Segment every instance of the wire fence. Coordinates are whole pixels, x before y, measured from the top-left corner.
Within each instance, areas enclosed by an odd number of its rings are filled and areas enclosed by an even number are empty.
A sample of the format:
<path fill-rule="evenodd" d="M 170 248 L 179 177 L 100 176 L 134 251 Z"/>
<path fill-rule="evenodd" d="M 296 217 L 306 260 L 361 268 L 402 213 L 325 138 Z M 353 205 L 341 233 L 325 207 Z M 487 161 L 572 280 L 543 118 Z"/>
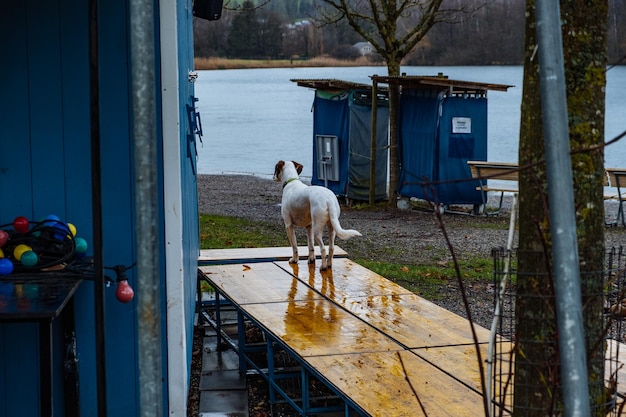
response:
<path fill-rule="evenodd" d="M 493 251 L 494 269 L 494 279 L 497 290 L 494 299 L 496 315 L 494 322 L 496 336 L 491 340 L 488 358 L 488 373 L 492 416 L 509 415 L 515 407 L 515 415 L 564 415 L 559 363 L 557 326 L 555 322 L 546 323 L 547 317 L 541 314 L 524 314 L 524 320 L 516 319 L 516 306 L 522 299 L 518 299 L 517 284 L 527 274 L 518 272 L 517 265 L 520 253 L 500 248 Z M 605 270 L 589 273 L 603 277 L 602 294 L 582 294 L 583 301 L 602 296 L 603 302 L 602 327 L 604 331 L 601 342 L 594 345 L 605 350 L 605 356 L 594 355 L 604 361 L 604 378 L 593 378 L 589 385 L 590 392 L 602 392 L 604 400 L 592 402 L 592 415 L 620 416 L 625 405 L 624 396 L 618 393 L 618 372 L 622 368 L 619 359 L 620 347 L 626 340 L 623 330 L 622 322 L 626 316 L 626 269 L 624 248 L 612 248 L 605 253 Z M 522 385 L 515 378 L 516 366 L 515 357 L 523 358 L 524 362 L 537 369 L 542 369 L 542 376 Z M 530 296 L 536 299 L 531 304 L 555 306 L 554 292 L 546 287 Z M 536 400 L 522 397 L 528 393 L 548 392 L 544 408 L 538 409 Z M 544 329 L 541 336 L 529 337 L 530 332 L 521 326 L 531 326 Z M 527 350 L 544 353 L 539 357 L 528 357 Z M 585 279 L 585 273 L 581 271 L 581 277 Z M 524 346 L 529 349 L 523 350 L 519 346 Z"/>

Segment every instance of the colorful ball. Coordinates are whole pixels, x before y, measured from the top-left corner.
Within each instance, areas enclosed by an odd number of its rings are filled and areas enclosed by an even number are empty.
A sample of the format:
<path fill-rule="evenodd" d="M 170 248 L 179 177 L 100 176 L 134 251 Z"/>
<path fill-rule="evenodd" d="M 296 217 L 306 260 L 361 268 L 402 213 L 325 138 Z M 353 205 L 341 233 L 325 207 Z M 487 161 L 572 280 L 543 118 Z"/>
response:
<path fill-rule="evenodd" d="M 86 252 L 88 248 L 87 242 L 83 238 L 79 237 L 74 238 L 75 244 L 75 249 L 77 253 L 81 254 Z"/>
<path fill-rule="evenodd" d="M 0 247 L 4 246 L 8 240 L 9 238 L 9 236 L 7 232 L 3 230 L 0 230 Z"/>
<path fill-rule="evenodd" d="M 56 215 L 52 214 L 46 216 L 43 221 L 43 225 L 52 229 L 54 239 L 63 240 L 70 232 L 68 225 L 64 222 Z"/>
<path fill-rule="evenodd" d="M 16 232 L 21 233 L 27 233 L 29 229 L 30 225 L 29 226 L 29 221 L 26 217 L 22 216 L 19 216 L 14 219 L 13 223 L 13 227 Z"/>
<path fill-rule="evenodd" d="M 32 248 L 29 246 L 24 244 L 20 244 L 15 247 L 13 254 L 14 258 L 18 261 L 20 261 L 23 254 L 28 251 L 32 251 Z"/>
<path fill-rule="evenodd" d="M 32 267 L 36 265 L 39 260 L 38 256 L 34 251 L 30 250 L 25 252 L 21 255 L 20 263 L 21 262 L 23 266 L 28 267 Z"/>
<path fill-rule="evenodd" d="M 76 236 L 77 230 L 75 226 L 71 223 L 67 223 L 67 225 L 72 237 Z"/>
<path fill-rule="evenodd" d="M 14 268 L 12 262 L 7 258 L 3 258 L 1 259 L 0 260 L 0 276 L 3 275 L 8 275 L 12 273 Z"/>

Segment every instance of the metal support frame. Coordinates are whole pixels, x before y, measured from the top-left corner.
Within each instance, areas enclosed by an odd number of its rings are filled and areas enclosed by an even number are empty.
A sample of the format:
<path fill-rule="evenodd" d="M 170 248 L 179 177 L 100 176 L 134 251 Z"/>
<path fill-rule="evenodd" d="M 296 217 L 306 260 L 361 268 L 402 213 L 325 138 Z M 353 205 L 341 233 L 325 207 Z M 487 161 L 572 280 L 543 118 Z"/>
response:
<path fill-rule="evenodd" d="M 199 308 L 202 318 L 215 328 L 217 336 L 218 344 L 225 341 L 239 356 L 241 374 L 250 372 L 257 373 L 269 384 L 269 399 L 272 406 L 280 402 L 277 394 L 302 416 L 317 414 L 343 412 L 346 417 L 354 415 L 353 411 L 361 416 L 369 415 L 359 408 L 357 404 L 336 389 L 322 374 L 312 367 L 286 344 L 277 338 L 260 323 L 248 315 L 225 294 L 215 288 L 215 301 L 201 301 Z M 343 404 L 333 406 L 319 407 L 311 407 L 312 396 L 309 388 L 311 377 L 321 381 Z M 236 309 L 238 320 L 238 342 L 236 343 L 224 333 L 221 327 L 221 308 L 227 305 Z M 245 338 L 245 324 L 247 320 L 263 332 L 265 343 L 265 347 L 247 346 Z M 274 359 L 277 348 L 285 352 L 298 364 L 299 371 L 277 369 Z M 301 398 L 292 398 L 280 385 L 279 380 L 299 378 L 301 382 Z M 267 358 L 267 369 L 258 364 L 250 354 L 258 352 L 265 351 Z M 211 319 L 207 311 L 213 308 L 215 312 L 215 320 Z"/>

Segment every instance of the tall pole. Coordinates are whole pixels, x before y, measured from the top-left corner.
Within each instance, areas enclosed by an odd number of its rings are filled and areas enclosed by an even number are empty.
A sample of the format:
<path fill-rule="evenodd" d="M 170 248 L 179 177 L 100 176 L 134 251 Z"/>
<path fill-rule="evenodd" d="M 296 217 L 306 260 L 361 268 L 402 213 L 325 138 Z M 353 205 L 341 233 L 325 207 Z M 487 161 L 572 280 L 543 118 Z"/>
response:
<path fill-rule="evenodd" d="M 582 309 L 581 288 L 573 187 L 573 179 L 570 154 L 567 106 L 559 2 L 552 0 L 536 0 L 536 7 L 541 99 L 542 107 L 544 139 L 546 158 L 550 227 L 553 243 L 554 273 L 558 329 L 565 416 L 571 417 L 590 416 L 590 408 Z"/>
<path fill-rule="evenodd" d="M 157 208 L 158 204 L 156 150 L 157 143 L 156 124 L 156 86 L 155 63 L 154 2 L 150 0 L 130 0 L 130 31 L 134 149 L 135 165 L 135 192 L 137 264 L 139 384 L 140 416 L 145 417 L 158 417 L 163 415 L 163 369 L 161 327 L 161 301 L 158 239 Z"/>
<path fill-rule="evenodd" d="M 98 0 L 89 0 L 89 68 L 90 90 L 90 119 L 91 153 L 92 202 L 94 270 L 94 299 L 96 378 L 97 411 L 99 416 L 107 416 L 107 389 L 105 335 L 105 277 L 103 267 L 103 236 L 102 213 L 101 163 L 100 144 L 101 146 L 100 125 L 99 63 L 99 50 L 98 46 L 99 36 Z"/>
<path fill-rule="evenodd" d="M 371 92 L 372 96 L 371 101 L 371 139 L 370 162 L 370 174 L 369 197 L 369 205 L 374 205 L 375 201 L 376 177 L 377 135 L 377 111 L 378 107 L 377 100 L 377 77 L 375 74 L 372 78 L 372 88 Z"/>

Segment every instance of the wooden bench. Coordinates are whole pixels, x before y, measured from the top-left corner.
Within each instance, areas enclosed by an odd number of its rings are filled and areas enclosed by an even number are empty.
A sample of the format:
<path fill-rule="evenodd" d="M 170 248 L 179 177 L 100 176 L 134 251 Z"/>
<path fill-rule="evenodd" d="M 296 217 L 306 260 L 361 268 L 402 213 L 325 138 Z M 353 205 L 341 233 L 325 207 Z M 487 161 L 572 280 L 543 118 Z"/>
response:
<path fill-rule="evenodd" d="M 621 221 L 622 225 L 626 226 L 626 220 L 624 214 L 624 202 L 626 199 L 626 168 L 605 168 L 605 185 L 617 189 L 617 194 L 605 194 L 605 199 L 612 199 L 617 200 L 619 204 L 617 216 L 614 222 L 607 223 L 611 225 L 617 225 Z"/>
<path fill-rule="evenodd" d="M 518 176 L 519 168 L 517 163 L 501 162 L 473 161 L 468 161 L 467 163 L 471 170 L 472 178 L 479 180 L 479 185 L 475 188 L 481 191 L 483 204 L 481 211 L 485 214 L 495 215 L 500 213 L 502 209 L 504 194 L 509 193 L 517 194 L 519 191 L 518 185 L 519 175 Z M 500 192 L 500 196 L 499 205 L 497 210 L 489 213 L 486 211 L 487 197 L 487 192 Z M 492 180 L 499 182 L 488 184 L 487 180 Z"/>
<path fill-rule="evenodd" d="M 519 191 L 518 180 L 519 182 L 519 164 L 503 162 L 473 161 L 467 161 L 473 178 L 479 181 L 479 186 L 475 187 L 482 192 L 483 206 L 482 210 L 486 214 L 499 214 L 502 208 L 504 193 L 510 193 L 517 194 Z M 603 197 L 605 201 L 610 200 L 617 200 L 619 203 L 618 215 L 615 221 L 610 223 L 606 222 L 607 225 L 615 225 L 619 222 L 626 226 L 626 222 L 623 204 L 626 199 L 626 168 L 607 168 L 603 177 L 603 186 L 604 190 Z M 488 192 L 501 192 L 498 209 L 490 213 L 485 212 Z M 617 188 L 617 194 L 613 191 L 606 188 Z M 497 183 L 488 183 L 487 180 L 498 181 Z"/>

